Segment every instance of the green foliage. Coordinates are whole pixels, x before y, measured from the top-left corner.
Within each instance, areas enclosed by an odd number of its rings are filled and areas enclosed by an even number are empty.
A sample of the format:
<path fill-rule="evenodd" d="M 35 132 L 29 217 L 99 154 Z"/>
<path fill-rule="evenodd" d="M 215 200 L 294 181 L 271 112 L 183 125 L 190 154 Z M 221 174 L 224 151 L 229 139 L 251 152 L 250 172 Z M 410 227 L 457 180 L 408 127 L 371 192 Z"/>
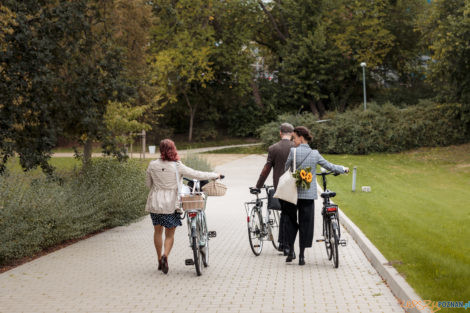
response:
<path fill-rule="evenodd" d="M 369 105 L 368 110 L 357 109 L 341 114 L 331 114 L 330 120 L 319 123 L 314 115 L 310 114 L 296 115 L 284 115 L 279 117 L 278 121 L 267 124 L 260 128 L 260 137 L 267 146 L 276 142 L 277 128 L 280 123 L 287 121 L 297 126 L 302 125 L 310 129 L 313 135 L 312 147 L 324 153 L 353 154 L 367 154 L 373 152 L 397 152 L 420 147 L 448 146 L 448 145 L 464 143 L 470 141 L 470 126 L 468 115 L 470 109 L 469 105 L 453 104 L 444 104 L 422 103 L 421 105 L 413 106 L 402 109 L 389 105 L 379 106 Z"/>
<path fill-rule="evenodd" d="M 106 31 L 109 15 L 105 14 L 108 2 L 100 1 L 60 1 L 48 2 L 8 0 L 1 3 L 15 15 L 13 26 L 5 33 L 1 32 L 4 39 L 0 53 L 0 153 L 0 173 L 4 168 L 5 161 L 15 153 L 19 154 L 21 166 L 26 170 L 41 166 L 45 172 L 52 173 L 52 167 L 47 163 L 52 149 L 56 145 L 58 136 L 67 136 L 77 140 L 89 141 L 102 138 L 107 133 L 102 120 L 109 100 L 123 100 L 128 95 L 133 93 L 133 88 L 127 84 L 123 76 L 122 57 L 122 50 L 110 40 L 110 33 Z"/>
<path fill-rule="evenodd" d="M 339 49 L 343 55 L 351 57 L 354 61 L 356 68 L 360 62 L 366 62 L 370 68 L 375 68 L 381 64 L 393 45 L 395 38 L 389 31 L 384 21 L 387 5 L 390 1 L 383 0 L 375 1 L 362 0 L 350 1 L 341 1 L 328 18 L 329 27 L 334 30 L 333 37 L 335 44 Z"/>
<path fill-rule="evenodd" d="M 431 59 L 429 63 L 428 79 L 441 97 L 447 101 L 470 103 L 470 47 L 468 43 L 470 42 L 470 2 L 465 0 L 455 0 L 447 1 L 440 0 L 432 2 L 431 8 L 424 13 L 420 28 L 425 35 L 425 39 L 431 54 Z"/>
<path fill-rule="evenodd" d="M 182 163 L 191 168 L 200 171 L 212 172 L 214 170 L 213 169 L 209 162 L 204 157 L 199 154 L 191 153 L 193 152 L 189 152 L 181 159 Z"/>
<path fill-rule="evenodd" d="M 189 130 L 188 141 L 193 140 L 193 129 L 200 128 L 199 135 L 214 132 L 214 126 L 220 119 L 221 114 L 229 107 L 233 107 L 241 95 L 246 94 L 252 74 L 251 65 L 253 61 L 250 48 L 249 24 L 253 24 L 249 8 L 243 1 L 186 0 L 177 2 L 166 0 L 162 0 L 154 2 L 155 25 L 152 30 L 153 38 L 151 49 L 151 64 L 153 79 L 160 103 L 166 105 L 165 112 L 175 116 L 175 121 L 167 128 L 181 128 L 183 124 Z M 202 116 L 197 122 L 197 114 Z"/>
<path fill-rule="evenodd" d="M 48 247 L 104 229 L 128 223 L 144 215 L 145 202 L 148 191 L 145 185 L 145 173 L 141 165 L 135 162 L 122 163 L 109 159 L 96 159 L 81 169 L 66 174 L 59 180 L 55 180 L 40 174 L 35 177 L 30 174 L 13 172 L 7 175 L 0 176 L 0 265 L 4 265 L 16 259 L 31 255 Z"/>
<path fill-rule="evenodd" d="M 125 148 L 133 142 L 133 137 L 137 133 L 141 132 L 141 130 L 147 130 L 151 129 L 150 125 L 139 121 L 143 115 L 150 107 L 149 105 L 137 106 L 131 106 L 130 103 L 125 103 L 113 101 L 110 101 L 107 106 L 107 110 L 104 119 L 107 128 L 110 133 L 110 138 L 104 141 L 105 145 L 105 151 L 109 151 L 116 154 L 116 150 L 120 148 L 125 151 Z M 124 157 L 119 154 L 118 159 L 122 159 Z"/>
<path fill-rule="evenodd" d="M 270 52 L 278 56 L 278 63 L 274 65 L 279 72 L 280 88 L 285 88 L 291 92 L 283 101 L 293 98 L 297 101 L 293 106 L 296 110 L 303 106 L 308 108 L 315 114 L 323 116 L 326 111 L 335 109 L 343 111 L 356 99 L 361 88 L 358 78 L 361 62 L 368 62 L 368 73 L 372 71 L 375 75 L 368 77 L 368 83 L 382 80 L 384 63 L 395 44 L 396 37 L 389 31 L 387 14 L 392 2 L 383 0 L 379 1 L 358 0 L 354 1 L 342 0 L 303 1 L 288 0 L 270 2 L 270 9 L 263 10 L 267 17 L 262 27 L 272 30 L 267 34 L 260 30 L 257 42 L 269 48 Z M 273 44 L 271 36 L 276 40 Z"/>

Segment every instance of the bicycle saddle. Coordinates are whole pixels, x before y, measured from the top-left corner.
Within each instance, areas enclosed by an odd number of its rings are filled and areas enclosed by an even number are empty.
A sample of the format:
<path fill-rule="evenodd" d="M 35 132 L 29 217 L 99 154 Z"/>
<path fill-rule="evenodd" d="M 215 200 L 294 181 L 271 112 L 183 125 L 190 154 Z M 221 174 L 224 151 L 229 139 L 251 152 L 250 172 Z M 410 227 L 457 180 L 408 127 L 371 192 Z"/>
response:
<path fill-rule="evenodd" d="M 330 191 L 326 192 L 321 193 L 321 197 L 324 198 L 332 198 L 336 196 L 336 192 Z"/>
<path fill-rule="evenodd" d="M 262 191 L 258 188 L 252 187 L 248 188 L 250 189 L 250 193 L 253 194 L 258 194 Z"/>

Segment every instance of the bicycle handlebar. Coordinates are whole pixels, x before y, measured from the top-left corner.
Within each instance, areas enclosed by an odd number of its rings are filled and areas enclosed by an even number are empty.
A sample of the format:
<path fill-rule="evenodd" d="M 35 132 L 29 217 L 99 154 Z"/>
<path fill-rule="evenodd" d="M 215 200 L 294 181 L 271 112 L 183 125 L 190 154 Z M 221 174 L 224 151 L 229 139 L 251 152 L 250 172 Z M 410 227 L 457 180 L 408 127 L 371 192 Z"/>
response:
<path fill-rule="evenodd" d="M 250 187 L 249 188 L 251 194 L 256 194 L 256 195 L 261 193 L 261 189 L 265 189 L 267 194 L 268 190 L 269 189 L 273 187 L 273 186 L 262 185 L 264 186 L 262 188 Z"/>
<path fill-rule="evenodd" d="M 183 177 L 183 180 L 190 182 L 191 182 L 195 181 L 192 179 L 188 179 L 190 178 Z M 220 175 L 220 179 L 224 179 L 225 177 L 225 175 Z M 217 179 L 219 179 L 218 177 Z"/>
<path fill-rule="evenodd" d="M 332 175 L 337 176 L 341 174 L 339 173 L 333 172 L 331 171 L 327 171 L 329 172 L 324 172 L 316 173 L 317 176 L 320 176 L 334 174 Z"/>

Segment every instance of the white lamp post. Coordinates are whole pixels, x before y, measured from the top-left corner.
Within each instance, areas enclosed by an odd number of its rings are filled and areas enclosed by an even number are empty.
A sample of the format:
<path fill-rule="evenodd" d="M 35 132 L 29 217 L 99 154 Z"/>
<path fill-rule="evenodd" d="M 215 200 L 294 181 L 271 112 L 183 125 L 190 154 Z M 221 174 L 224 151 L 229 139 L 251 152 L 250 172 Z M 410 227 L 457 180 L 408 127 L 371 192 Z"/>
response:
<path fill-rule="evenodd" d="M 364 103 L 364 110 L 366 110 L 366 87 L 365 74 L 365 70 L 366 64 L 367 63 L 363 62 L 359 65 L 362 67 L 363 71 L 363 87 Z"/>

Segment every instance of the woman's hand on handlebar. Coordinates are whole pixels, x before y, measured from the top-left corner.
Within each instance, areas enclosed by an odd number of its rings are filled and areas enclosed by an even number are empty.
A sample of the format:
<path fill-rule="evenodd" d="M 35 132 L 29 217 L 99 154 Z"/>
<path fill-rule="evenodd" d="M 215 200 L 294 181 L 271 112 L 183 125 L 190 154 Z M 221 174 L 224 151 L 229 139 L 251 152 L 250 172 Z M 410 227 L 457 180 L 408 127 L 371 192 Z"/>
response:
<path fill-rule="evenodd" d="M 224 179 L 225 177 L 225 175 L 221 174 L 220 173 L 218 179 Z"/>
<path fill-rule="evenodd" d="M 344 171 L 345 173 L 349 173 L 350 171 L 348 167 L 344 167 Z"/>

